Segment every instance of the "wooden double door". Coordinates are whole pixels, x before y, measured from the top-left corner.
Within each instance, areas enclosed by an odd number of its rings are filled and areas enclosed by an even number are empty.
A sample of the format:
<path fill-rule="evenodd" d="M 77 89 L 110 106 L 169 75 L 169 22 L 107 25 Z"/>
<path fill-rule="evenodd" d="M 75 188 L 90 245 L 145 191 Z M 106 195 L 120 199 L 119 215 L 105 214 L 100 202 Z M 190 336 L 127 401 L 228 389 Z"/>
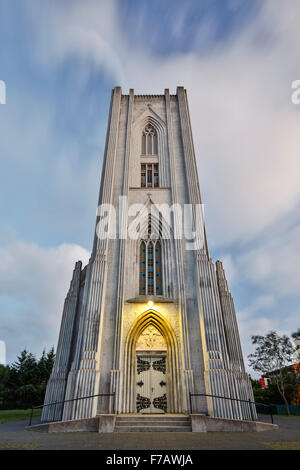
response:
<path fill-rule="evenodd" d="M 166 359 L 166 355 L 154 355 L 148 354 L 146 355 L 137 355 L 136 362 L 136 407 L 138 413 L 165 413 L 167 410 L 167 382 Z"/>

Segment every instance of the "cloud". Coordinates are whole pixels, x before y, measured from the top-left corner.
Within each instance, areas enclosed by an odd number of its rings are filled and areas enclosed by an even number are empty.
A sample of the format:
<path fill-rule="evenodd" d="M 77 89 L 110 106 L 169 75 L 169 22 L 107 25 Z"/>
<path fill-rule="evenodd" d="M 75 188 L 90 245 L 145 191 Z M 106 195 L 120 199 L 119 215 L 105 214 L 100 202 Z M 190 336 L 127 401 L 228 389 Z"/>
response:
<path fill-rule="evenodd" d="M 250 339 L 252 335 L 264 335 L 270 331 L 278 328 L 280 323 L 277 318 L 268 317 L 267 314 L 275 305 L 275 298 L 271 295 L 263 295 L 256 298 L 243 310 L 237 312 L 238 327 L 239 329 L 246 369 L 252 373 L 248 366 L 247 356 L 253 352 L 254 347 L 251 343 Z"/>
<path fill-rule="evenodd" d="M 235 265 L 235 261 L 234 261 L 232 256 L 230 253 L 226 253 L 221 257 L 222 261 L 223 267 L 226 273 L 226 278 L 229 285 L 237 279 L 238 271 Z"/>
<path fill-rule="evenodd" d="M 25 238 L 41 243 L 56 244 L 64 240 L 73 241 L 88 246 L 91 242 L 96 210 L 102 159 L 101 151 L 106 137 L 98 131 L 103 116 L 94 119 L 90 116 L 85 117 L 86 128 L 79 136 L 80 122 L 76 121 L 76 117 L 62 129 L 58 125 L 57 108 L 62 109 L 55 100 L 40 100 L 34 94 L 24 93 L 15 85 L 10 87 L 10 100 L 0 115 L 1 140 L 0 147 L 1 172 L 0 177 L 0 207 L 2 214 L 0 225 L 0 237 L 3 238 L 3 227 L 4 221 Z M 72 125 L 76 132 L 72 133 Z"/>
<path fill-rule="evenodd" d="M 139 93 L 163 92 L 164 86 L 173 89 L 179 84 L 183 84 L 188 90 L 203 199 L 207 204 L 211 242 L 218 245 L 243 240 L 251 240 L 263 232 L 282 216 L 295 210 L 300 198 L 299 169 L 299 150 L 300 146 L 299 115 L 291 104 L 291 81 L 297 78 L 298 48 L 300 33 L 296 19 L 300 13 L 300 3 L 271 0 L 265 1 L 252 22 L 234 34 L 223 44 L 218 43 L 205 54 L 199 54 L 193 44 L 189 53 L 174 53 L 167 59 L 140 45 L 138 41 L 132 48 L 126 41 L 126 31 L 121 30 L 118 18 L 118 3 L 111 1 L 98 2 L 91 0 L 84 3 L 75 1 L 70 4 L 38 2 L 44 14 L 33 13 L 32 19 L 38 32 L 37 50 L 42 61 L 46 60 L 47 66 L 58 66 L 70 57 L 75 57 L 84 64 L 91 60 L 101 73 L 107 73 L 126 88 L 133 87 Z M 208 26 L 205 22 L 198 25 L 198 34 Z M 183 28 L 174 23 L 174 28 Z M 216 37 L 213 33 L 210 42 Z"/>
<path fill-rule="evenodd" d="M 289 336 L 296 330 L 299 323 L 300 314 L 299 309 L 293 310 L 292 308 L 288 315 L 284 310 L 280 309 L 280 315 L 276 310 L 276 297 L 272 295 L 263 295 L 256 298 L 243 310 L 237 311 L 238 324 L 246 368 L 252 375 L 256 376 L 259 375 L 248 366 L 248 361 L 247 356 L 255 350 L 255 346 L 251 343 L 251 335 L 264 335 L 275 329 L 279 335 L 285 335 Z"/>
<path fill-rule="evenodd" d="M 253 301 L 247 308 L 246 310 L 239 313 L 240 317 L 244 319 L 248 318 L 254 314 L 264 309 L 268 309 L 274 306 L 275 302 L 275 300 L 273 296 L 269 295 L 265 295 L 255 298 Z"/>
<path fill-rule="evenodd" d="M 211 15 L 209 24 L 205 15 L 187 52 L 160 53 L 152 48 L 153 40 L 129 42 L 128 33 L 121 25 L 118 8 L 120 4 L 112 0 L 99 2 L 94 0 L 65 2 L 38 0 L 33 10 L 30 2 L 26 3 L 28 17 L 35 34 L 33 48 L 37 62 L 44 68 L 58 70 L 69 61 L 75 60 L 83 83 L 87 82 L 92 70 L 122 86 L 125 94 L 129 88 L 135 88 L 136 93 L 162 93 L 165 86 L 174 92 L 177 85 L 185 85 L 188 93 L 202 195 L 205 204 L 209 245 L 214 249 L 226 253 L 225 266 L 233 283 L 244 282 L 253 298 L 257 297 L 255 289 L 260 289 L 259 300 L 250 301 L 241 314 L 241 333 L 244 338 L 251 333 L 277 328 L 290 328 L 298 319 L 294 310 L 286 311 L 284 320 L 276 309 L 277 300 L 281 296 L 300 294 L 299 275 L 299 234 L 300 166 L 299 153 L 300 145 L 299 116 L 300 108 L 291 103 L 291 82 L 300 78 L 299 55 L 300 32 L 299 27 L 300 3 L 289 0 L 265 0 L 242 29 L 235 29 L 223 42 L 217 38 L 218 18 Z M 164 43 L 164 25 L 158 21 L 154 31 L 148 27 L 144 10 L 135 19 L 137 34 L 149 35 L 149 30 Z M 76 171 L 69 173 L 70 161 L 62 159 L 57 170 L 69 175 L 68 187 L 76 188 Z M 177 9 L 172 14 L 174 38 L 183 37 L 188 26 L 187 21 L 175 22 Z M 271 318 L 265 314 L 270 305 L 275 310 Z M 57 187 L 63 188 L 63 176 L 57 178 Z M 82 195 L 74 189 L 74 204 Z M 239 2 L 230 2 L 231 8 L 238 8 Z M 86 175 L 92 175 L 93 171 L 86 170 Z"/>
<path fill-rule="evenodd" d="M 63 244 L 56 247 L 45 248 L 19 239 L 15 239 L 5 246 L 0 247 L 1 264 L 0 269 L 0 303 L 1 307 L 0 322 L 1 340 L 6 341 L 8 360 L 14 359 L 15 353 L 26 346 L 30 349 L 34 348 L 34 352 L 40 353 L 44 347 L 49 348 L 57 343 L 58 333 L 61 318 L 64 299 L 68 290 L 75 262 L 81 259 L 85 265 L 89 258 L 89 253 L 79 245 Z"/>
<path fill-rule="evenodd" d="M 243 273 L 243 278 L 255 285 L 264 285 L 266 289 L 277 293 L 277 295 L 285 295 L 300 293 L 300 278 L 299 274 L 300 256 L 299 250 L 300 236 L 300 225 L 297 225 L 284 234 L 276 234 L 259 244 L 253 249 L 248 251 L 237 258 L 237 262 L 240 272 Z"/>
<path fill-rule="evenodd" d="M 117 27 L 117 10 L 115 1 L 105 0 L 98 2 L 94 0 L 87 0 L 83 3 L 76 0 L 71 3 L 61 2 L 56 0 L 52 2 L 41 0 L 36 0 L 34 9 L 28 4 L 25 11 L 35 28 L 39 43 L 35 49 L 37 60 L 46 68 L 59 66 L 72 57 L 82 60 L 82 67 L 78 69 L 78 73 L 83 72 L 83 76 L 87 77 L 82 68 L 87 67 L 88 63 L 100 69 L 107 76 L 119 79 L 123 77 L 123 67 L 122 58 L 119 49 L 125 50 L 125 43 L 122 47 L 122 38 Z"/>

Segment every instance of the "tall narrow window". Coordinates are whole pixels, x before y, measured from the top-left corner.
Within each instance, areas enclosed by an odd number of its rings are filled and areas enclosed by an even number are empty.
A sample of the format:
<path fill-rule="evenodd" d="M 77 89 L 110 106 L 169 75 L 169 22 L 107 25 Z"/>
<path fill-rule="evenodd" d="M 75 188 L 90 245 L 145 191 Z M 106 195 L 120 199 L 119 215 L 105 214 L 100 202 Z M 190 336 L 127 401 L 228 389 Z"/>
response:
<path fill-rule="evenodd" d="M 162 295 L 162 275 L 161 256 L 161 245 L 159 241 L 157 241 L 155 247 L 155 268 L 156 288 L 156 295 Z"/>
<path fill-rule="evenodd" d="M 148 239 L 148 241 L 142 241 L 140 245 L 140 270 L 139 291 L 140 295 L 162 295 L 163 292 L 162 287 L 162 267 L 161 244 L 158 240 L 152 240 Z"/>
<path fill-rule="evenodd" d="M 152 165 L 147 165 L 147 187 L 152 187 L 153 180 L 152 173 Z"/>
<path fill-rule="evenodd" d="M 146 166 L 147 165 L 143 164 L 141 166 L 141 186 L 142 188 L 146 187 Z"/>
<path fill-rule="evenodd" d="M 153 244 L 151 241 L 148 245 L 148 291 L 148 295 L 153 295 L 154 293 L 154 255 Z"/>
<path fill-rule="evenodd" d="M 151 124 L 147 124 L 143 132 L 142 137 L 142 154 L 145 155 L 156 155 L 157 153 L 157 135 L 156 131 Z"/>
<path fill-rule="evenodd" d="M 153 167 L 153 183 L 154 187 L 158 187 L 159 185 L 159 179 L 158 168 L 158 164 L 154 164 Z"/>
<path fill-rule="evenodd" d="M 142 154 L 145 155 L 146 153 L 146 138 L 147 140 L 145 133 L 143 133 L 142 138 Z"/>
<path fill-rule="evenodd" d="M 145 242 L 141 242 L 140 249 L 140 283 L 139 281 L 140 294 L 145 295 L 146 293 L 146 277 L 147 279 L 146 272 L 146 244 Z"/>
<path fill-rule="evenodd" d="M 150 163 L 146 164 L 141 164 L 141 187 L 144 188 L 148 188 L 159 187 L 159 169 L 158 164 Z"/>

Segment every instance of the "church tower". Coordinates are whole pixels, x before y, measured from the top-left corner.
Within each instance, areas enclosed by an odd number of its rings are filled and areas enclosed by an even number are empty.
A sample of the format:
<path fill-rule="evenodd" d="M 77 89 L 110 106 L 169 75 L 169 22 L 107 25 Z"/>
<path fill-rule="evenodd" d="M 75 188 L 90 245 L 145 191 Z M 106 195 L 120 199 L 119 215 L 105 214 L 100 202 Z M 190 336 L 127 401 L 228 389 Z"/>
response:
<path fill-rule="evenodd" d="M 55 363 L 47 388 L 45 403 L 66 402 L 54 407 L 44 407 L 43 421 L 89 418 L 102 413 L 201 413 L 223 418 L 251 419 L 251 412 L 255 413 L 246 402 L 253 399 L 252 389 L 244 365 L 234 305 L 227 283 L 222 263 L 218 260 L 215 265 L 209 255 L 201 207 L 201 199 L 186 91 L 183 87 L 178 87 L 175 95 L 170 95 L 168 88 L 163 95 L 135 95 L 132 89 L 124 96 L 120 87 L 115 87 L 112 92 L 93 249 L 88 265 L 83 268 L 80 261 L 76 263 L 68 294 L 65 301 Z M 82 397 L 92 398 L 70 401 Z"/>

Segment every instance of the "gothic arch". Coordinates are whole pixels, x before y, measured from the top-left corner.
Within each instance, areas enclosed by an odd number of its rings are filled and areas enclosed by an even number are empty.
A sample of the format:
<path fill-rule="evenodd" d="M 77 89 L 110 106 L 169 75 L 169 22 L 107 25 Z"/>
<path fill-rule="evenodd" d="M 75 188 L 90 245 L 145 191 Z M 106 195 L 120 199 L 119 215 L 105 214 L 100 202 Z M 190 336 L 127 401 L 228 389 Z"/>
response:
<path fill-rule="evenodd" d="M 147 239 L 148 227 L 148 219 L 150 213 L 151 215 L 151 219 L 152 233 L 154 236 L 154 238 L 160 238 L 168 240 L 173 238 L 173 230 L 171 224 L 164 217 L 163 213 L 159 213 L 158 207 L 152 200 L 150 196 L 141 210 L 130 222 L 132 225 L 134 230 L 139 227 L 137 240 L 138 239 L 140 240 L 146 237 Z"/>
<path fill-rule="evenodd" d="M 142 155 L 148 156 L 151 155 L 157 155 L 157 133 L 155 129 L 152 125 L 148 123 L 144 128 L 142 134 Z"/>
<path fill-rule="evenodd" d="M 159 187 L 166 187 L 170 186 L 169 167 L 168 147 L 167 136 L 167 128 L 165 123 L 149 106 L 135 121 L 133 124 L 133 135 L 135 140 L 141 142 L 142 132 L 149 123 L 153 127 L 156 132 L 157 136 L 157 149 L 159 168 Z"/>
<path fill-rule="evenodd" d="M 130 242 L 131 257 L 136 260 L 133 270 L 131 269 L 130 275 L 133 276 L 134 281 L 128 298 L 133 298 L 139 295 L 140 263 L 140 249 L 141 241 L 147 239 L 149 214 L 151 214 L 151 225 L 152 233 L 151 240 L 160 240 L 161 248 L 162 288 L 162 296 L 173 299 L 176 295 L 177 287 L 174 260 L 174 236 L 172 227 L 163 215 L 159 211 L 157 207 L 149 197 L 145 204 L 141 210 L 130 222 L 133 231 L 132 234 L 133 236 Z M 136 235 L 137 230 L 138 234 Z"/>
<path fill-rule="evenodd" d="M 181 394 L 182 396 L 180 370 L 181 370 L 178 343 L 173 328 L 167 319 L 155 310 L 151 309 L 138 316 L 128 332 L 125 346 L 123 374 L 123 400 L 121 400 L 121 413 L 136 413 L 135 395 L 136 375 L 136 343 L 141 334 L 147 327 L 151 325 L 155 327 L 165 339 L 167 346 L 167 356 L 168 382 L 167 386 L 168 394 L 168 413 L 178 413 L 182 412 L 182 405 Z"/>

